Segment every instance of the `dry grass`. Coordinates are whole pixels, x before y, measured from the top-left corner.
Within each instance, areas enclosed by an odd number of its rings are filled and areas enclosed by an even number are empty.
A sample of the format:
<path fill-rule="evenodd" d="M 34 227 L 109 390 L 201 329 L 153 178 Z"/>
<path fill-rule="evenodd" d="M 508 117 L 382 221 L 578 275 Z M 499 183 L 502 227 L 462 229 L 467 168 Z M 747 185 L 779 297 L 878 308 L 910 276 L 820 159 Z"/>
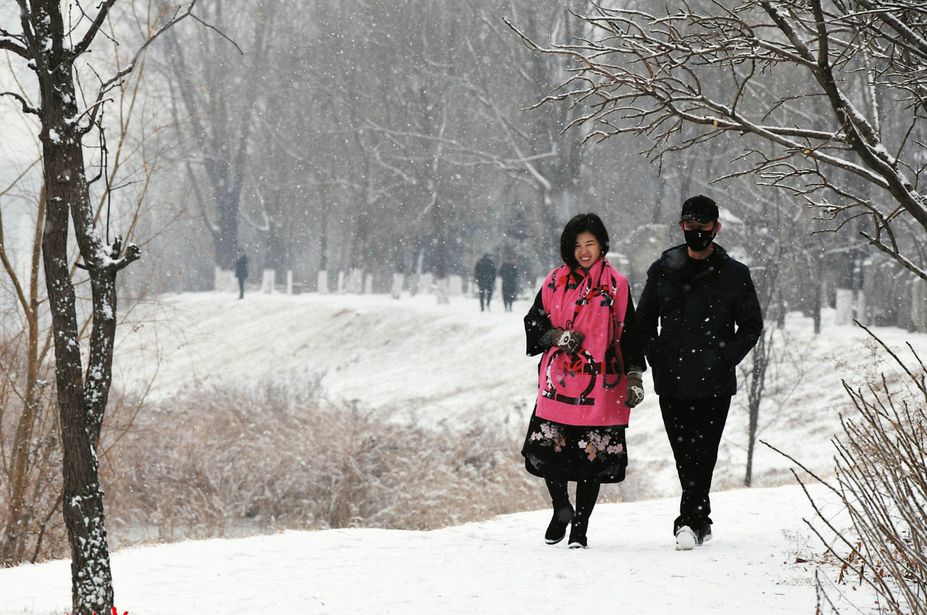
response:
<path fill-rule="evenodd" d="M 107 489 L 108 520 L 116 543 L 241 534 L 282 529 L 317 529 L 347 527 L 430 529 L 548 505 L 542 482 L 524 473 L 518 442 L 485 426 L 465 432 L 437 432 L 387 421 L 353 407 L 322 407 L 309 384 L 302 393 L 271 384 L 249 390 L 204 390 L 169 404 L 148 405 L 129 431 L 108 452 L 109 463 L 103 465 L 103 483 Z M 147 528 L 143 535 L 130 529 Z"/>

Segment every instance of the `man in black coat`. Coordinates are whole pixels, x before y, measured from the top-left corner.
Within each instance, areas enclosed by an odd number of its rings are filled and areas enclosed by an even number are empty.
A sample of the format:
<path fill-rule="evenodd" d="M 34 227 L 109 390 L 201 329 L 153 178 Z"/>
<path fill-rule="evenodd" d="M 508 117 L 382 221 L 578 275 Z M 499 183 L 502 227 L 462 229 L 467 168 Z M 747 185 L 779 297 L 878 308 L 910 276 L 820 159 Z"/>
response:
<path fill-rule="evenodd" d="M 484 254 L 475 266 L 474 275 L 479 291 L 481 311 L 488 310 L 494 287 L 497 273 L 493 258 L 488 254 Z"/>
<path fill-rule="evenodd" d="M 664 424 L 673 452 L 682 491 L 679 517 L 675 520 L 673 529 L 678 549 L 688 549 L 711 538 L 711 528 L 709 491 L 722 433 L 732 398 L 737 389 L 735 369 L 757 342 L 763 330 L 762 314 L 749 270 L 713 241 L 721 228 L 717 205 L 710 198 L 699 195 L 685 201 L 679 223 L 687 243 L 666 250 L 649 268 L 647 281 L 638 305 L 637 315 L 661 408 Z"/>

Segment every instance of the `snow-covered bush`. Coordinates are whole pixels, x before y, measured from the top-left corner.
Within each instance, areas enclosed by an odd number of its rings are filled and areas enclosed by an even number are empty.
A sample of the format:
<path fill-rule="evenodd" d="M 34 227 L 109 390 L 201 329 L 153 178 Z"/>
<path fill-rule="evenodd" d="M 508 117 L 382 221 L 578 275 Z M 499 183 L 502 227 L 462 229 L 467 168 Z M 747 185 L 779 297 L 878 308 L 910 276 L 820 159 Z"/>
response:
<path fill-rule="evenodd" d="M 287 528 L 381 527 L 386 528 L 429 529 L 547 505 L 544 486 L 524 472 L 517 442 L 499 431 L 477 426 L 467 432 L 430 430 L 390 420 L 387 412 L 373 414 L 350 406 L 327 406 L 312 393 L 318 383 L 307 383 L 301 392 L 273 384 L 250 388 L 201 390 L 166 404 L 148 406 L 129 433 L 112 445 L 116 465 L 104 466 L 108 511 L 115 528 L 156 528 L 160 539 L 213 536 Z"/>
<path fill-rule="evenodd" d="M 917 365 L 911 368 L 873 334 L 873 337 L 899 365 L 899 372 L 883 376 L 863 389 L 843 384 L 858 413 L 842 421 L 843 431 L 833 440 L 836 450 L 834 479 L 829 481 L 803 469 L 837 496 L 849 520 L 848 528 L 817 507 L 817 520 L 810 525 L 841 566 L 837 581 L 852 578 L 868 586 L 877 594 L 878 612 L 900 615 L 927 615 L 927 381 L 927 369 L 909 344 Z M 834 596 L 835 587 L 828 574 L 819 574 L 819 612 L 826 610 L 840 611 Z"/>

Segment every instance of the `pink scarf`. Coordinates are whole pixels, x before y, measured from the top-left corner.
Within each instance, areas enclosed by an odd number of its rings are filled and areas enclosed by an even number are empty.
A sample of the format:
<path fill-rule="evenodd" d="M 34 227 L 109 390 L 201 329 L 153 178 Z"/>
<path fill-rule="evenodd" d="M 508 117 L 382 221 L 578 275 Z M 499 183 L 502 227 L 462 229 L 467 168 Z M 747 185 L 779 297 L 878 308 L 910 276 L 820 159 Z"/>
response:
<path fill-rule="evenodd" d="M 625 404 L 627 385 L 619 343 L 622 334 L 628 298 L 629 281 L 602 257 L 587 272 L 581 269 L 574 271 L 565 265 L 556 268 L 546 277 L 542 291 L 543 306 L 554 328 L 579 331 L 586 336 L 576 356 L 570 356 L 556 346 L 549 348 L 541 359 L 536 416 L 567 425 L 596 426 L 628 425 L 630 410 Z"/>

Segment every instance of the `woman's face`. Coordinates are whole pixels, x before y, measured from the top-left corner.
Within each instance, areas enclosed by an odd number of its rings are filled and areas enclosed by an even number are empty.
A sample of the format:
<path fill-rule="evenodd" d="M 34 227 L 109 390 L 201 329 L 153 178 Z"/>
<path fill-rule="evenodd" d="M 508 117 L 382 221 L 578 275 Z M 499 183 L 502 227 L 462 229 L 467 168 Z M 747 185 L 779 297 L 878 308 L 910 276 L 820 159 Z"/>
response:
<path fill-rule="evenodd" d="M 599 242 L 593 234 L 589 232 L 584 232 L 577 235 L 575 247 L 574 256 L 581 267 L 588 269 L 601 257 L 601 247 Z"/>

